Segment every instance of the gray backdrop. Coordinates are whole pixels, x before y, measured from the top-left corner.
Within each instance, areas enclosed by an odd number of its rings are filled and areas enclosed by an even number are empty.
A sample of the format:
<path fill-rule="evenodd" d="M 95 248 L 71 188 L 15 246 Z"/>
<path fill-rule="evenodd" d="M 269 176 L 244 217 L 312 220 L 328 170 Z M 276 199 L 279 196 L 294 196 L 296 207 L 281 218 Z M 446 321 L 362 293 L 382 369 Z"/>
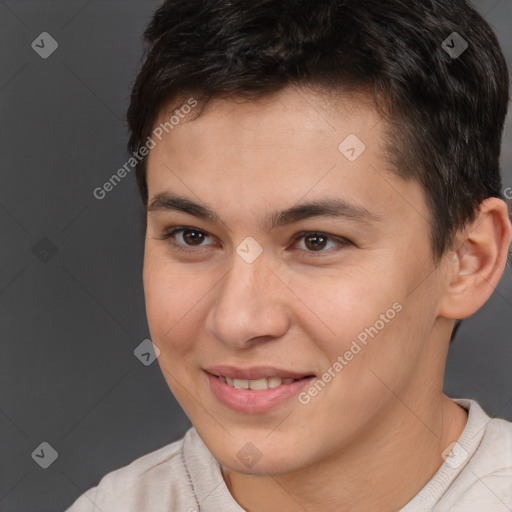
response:
<path fill-rule="evenodd" d="M 0 0 L 0 162 L 2 177 L 0 192 L 1 253 L 0 282 L 1 318 L 0 388 L 0 511 L 5 512 L 61 511 L 108 472 L 180 437 L 190 425 L 166 386 L 156 363 L 146 366 L 134 356 L 134 349 L 149 336 L 145 317 L 141 275 L 143 241 L 141 208 L 133 175 L 129 175 L 100 201 L 93 196 L 93 189 L 101 185 L 127 161 L 125 114 L 130 87 L 141 58 L 141 34 L 159 1 L 111 0 Z M 512 419 L 512 351 L 511 336 L 512 296 L 511 275 L 509 271 L 485 308 L 463 324 L 449 354 L 445 388 L 450 396 L 476 398 L 491 415 Z M 512 0 L 476 1 L 476 5 L 496 29 L 511 65 L 512 33 Z M 512 187 L 512 128 L 509 120 L 504 147 L 504 187 Z"/>

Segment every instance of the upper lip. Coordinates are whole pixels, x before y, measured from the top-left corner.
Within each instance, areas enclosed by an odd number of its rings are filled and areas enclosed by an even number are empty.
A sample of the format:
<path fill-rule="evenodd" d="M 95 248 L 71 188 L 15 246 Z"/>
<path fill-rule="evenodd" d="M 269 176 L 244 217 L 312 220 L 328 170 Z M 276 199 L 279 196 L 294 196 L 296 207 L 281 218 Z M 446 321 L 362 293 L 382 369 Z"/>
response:
<path fill-rule="evenodd" d="M 213 375 L 228 377 L 234 379 L 254 380 L 273 377 L 300 379 L 305 377 L 312 376 L 312 374 L 308 372 L 298 372 L 267 366 L 262 366 L 246 368 L 240 368 L 224 365 L 223 365 L 204 368 L 204 370 Z"/>

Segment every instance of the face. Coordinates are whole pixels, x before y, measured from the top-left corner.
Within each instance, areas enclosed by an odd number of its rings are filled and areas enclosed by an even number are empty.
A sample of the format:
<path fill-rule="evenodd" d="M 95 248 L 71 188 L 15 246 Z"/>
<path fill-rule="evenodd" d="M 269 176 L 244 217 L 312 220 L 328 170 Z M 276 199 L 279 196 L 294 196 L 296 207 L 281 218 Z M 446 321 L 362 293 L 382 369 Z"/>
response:
<path fill-rule="evenodd" d="M 226 467 L 246 474 L 284 474 L 319 463 L 346 449 L 353 441 L 362 440 L 395 412 L 396 400 L 390 389 L 422 401 L 427 391 L 421 376 L 442 375 L 437 362 L 421 355 L 433 335 L 443 286 L 442 266 L 434 270 L 426 201 L 419 184 L 402 180 L 390 170 L 383 142 L 385 125 L 363 97 L 332 100 L 313 93 L 288 88 L 271 97 L 249 102 L 230 100 L 214 101 L 197 119 L 185 116 L 151 149 L 148 161 L 149 206 L 144 265 L 144 281 L 148 319 L 153 342 L 160 350 L 159 363 L 167 383 L 210 451 Z M 163 108 L 155 126 L 169 120 L 169 112 Z"/>

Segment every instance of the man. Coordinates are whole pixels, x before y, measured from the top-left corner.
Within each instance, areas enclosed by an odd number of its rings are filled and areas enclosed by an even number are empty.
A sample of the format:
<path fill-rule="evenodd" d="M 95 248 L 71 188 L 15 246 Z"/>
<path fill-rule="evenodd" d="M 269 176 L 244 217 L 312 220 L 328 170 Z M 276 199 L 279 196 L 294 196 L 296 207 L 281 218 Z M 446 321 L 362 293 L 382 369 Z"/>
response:
<path fill-rule="evenodd" d="M 472 399 L 451 400 L 442 393 L 444 365 L 455 322 L 474 314 L 488 299 L 504 272 L 512 231 L 506 203 L 502 200 L 499 167 L 500 142 L 508 99 L 508 76 L 504 58 L 489 25 L 464 1 L 218 0 L 173 1 L 163 3 L 146 31 L 147 56 L 134 86 L 128 115 L 131 152 L 144 157 L 136 170 L 147 218 L 144 277 L 148 321 L 165 380 L 194 426 L 183 438 L 108 475 L 69 509 L 73 512 L 92 511 L 359 511 L 504 511 L 512 509 L 512 425 L 504 420 L 490 419 Z"/>

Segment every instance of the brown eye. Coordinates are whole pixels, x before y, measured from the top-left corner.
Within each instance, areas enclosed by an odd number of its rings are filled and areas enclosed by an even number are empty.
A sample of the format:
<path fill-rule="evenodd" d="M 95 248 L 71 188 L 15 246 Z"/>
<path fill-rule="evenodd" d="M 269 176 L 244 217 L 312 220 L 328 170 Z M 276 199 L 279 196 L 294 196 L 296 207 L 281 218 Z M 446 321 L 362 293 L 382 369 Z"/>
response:
<path fill-rule="evenodd" d="M 185 229 L 187 230 L 183 230 L 183 234 L 182 235 L 183 239 L 187 245 L 199 245 L 204 241 L 205 235 L 203 232 L 197 230 L 191 229 Z"/>
<path fill-rule="evenodd" d="M 312 231 L 308 232 L 302 232 L 295 234 L 294 238 L 297 242 L 295 248 L 303 253 L 311 256 L 332 255 L 339 250 L 354 244 L 350 241 L 342 237 L 331 235 L 321 232 L 316 232 Z"/>
<path fill-rule="evenodd" d="M 206 232 L 197 228 L 188 226 L 176 226 L 166 230 L 165 232 L 161 234 L 160 239 L 167 241 L 171 244 L 172 247 L 178 250 L 182 250 L 197 251 L 199 248 L 206 249 L 214 245 L 212 237 Z"/>
<path fill-rule="evenodd" d="M 316 251 L 324 249 L 327 243 L 328 239 L 327 237 L 320 234 L 316 233 L 309 235 L 304 238 L 305 242 L 305 246 L 312 251 Z"/>

